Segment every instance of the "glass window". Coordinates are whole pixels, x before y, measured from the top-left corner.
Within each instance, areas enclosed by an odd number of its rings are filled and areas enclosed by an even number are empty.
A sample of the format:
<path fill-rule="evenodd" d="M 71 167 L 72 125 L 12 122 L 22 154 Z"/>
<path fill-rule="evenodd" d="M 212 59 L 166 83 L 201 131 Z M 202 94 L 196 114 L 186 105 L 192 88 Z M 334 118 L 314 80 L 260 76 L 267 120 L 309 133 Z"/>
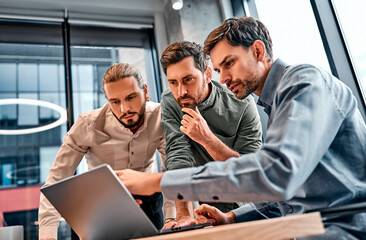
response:
<path fill-rule="evenodd" d="M 29 92 L 33 91 L 33 92 L 38 90 L 38 82 L 37 78 L 38 74 L 38 68 L 37 64 L 23 63 L 19 63 L 18 66 L 19 81 L 18 84 L 19 91 L 24 92 Z"/>
<path fill-rule="evenodd" d="M 0 87 L 0 92 L 4 92 L 8 91 L 12 92 L 16 91 L 16 82 L 12 80 L 16 78 L 16 64 L 14 63 L 0 63 L 0 71 L 1 75 L 0 79 L 0 83 L 1 89 Z M 7 44 L 1 44 L 0 42 L 0 49 L 5 48 L 9 47 L 8 46 Z"/>
<path fill-rule="evenodd" d="M 273 43 L 273 52 L 275 58 L 279 57 L 289 64 L 306 63 L 317 65 L 329 71 L 330 71 L 329 65 L 327 59 L 310 2 L 309 0 L 299 0 L 295 1 L 291 0 L 256 0 L 255 2 L 260 20 L 267 26 L 271 35 Z"/>
<path fill-rule="evenodd" d="M 18 121 L 18 126 L 27 126 L 31 127 L 38 126 L 39 124 L 39 119 L 38 115 L 39 115 L 38 111 L 38 107 L 34 105 L 28 105 L 20 104 L 18 107 L 17 119 Z M 37 100 L 37 94 L 27 93 L 23 94 L 19 94 L 19 98 L 22 99 L 32 99 Z"/>
<path fill-rule="evenodd" d="M 147 74 L 146 59 L 150 56 L 146 56 L 144 48 L 134 47 L 135 48 L 125 47 L 118 47 L 108 46 L 104 47 L 98 46 L 72 46 L 71 50 L 72 60 L 73 97 L 74 111 L 74 119 L 76 120 L 79 114 L 101 107 L 107 102 L 102 91 L 102 81 L 104 74 L 111 65 L 120 62 L 124 62 L 132 64 L 138 68 L 148 85 L 150 94 L 153 101 L 157 101 L 156 86 L 155 81 L 152 77 L 148 78 L 147 76 L 153 76 L 153 74 Z"/>
<path fill-rule="evenodd" d="M 48 176 L 49 170 L 54 160 L 59 149 L 59 147 L 57 146 L 53 146 L 47 147 L 49 146 L 45 146 L 40 148 L 40 180 L 41 182 L 45 182 Z"/>
<path fill-rule="evenodd" d="M 364 100 L 366 103 L 366 44 L 365 46 L 366 38 L 366 31 L 364 31 L 364 26 L 366 22 L 366 15 L 363 13 L 366 8 L 366 1 L 361 0 L 345 1 L 337 0 L 333 0 L 333 4 L 335 8 L 338 19 L 353 63 L 359 82 L 360 87 L 362 91 Z"/>
<path fill-rule="evenodd" d="M 45 91 L 59 91 L 60 89 L 60 82 L 61 80 L 64 84 L 64 78 L 60 78 L 60 64 L 49 64 L 43 63 L 45 64 L 40 64 L 39 71 L 40 85 L 40 89 L 42 92 Z"/>
<path fill-rule="evenodd" d="M 0 100 L 12 98 L 39 100 L 57 105 L 66 108 L 65 70 L 63 52 L 61 24 L 57 23 L 8 21 L 0 19 L 0 32 L 5 33 L 0 35 Z M 158 101 L 159 87 L 157 87 L 152 60 L 148 31 L 146 29 L 132 30 L 125 29 L 75 26 L 71 30 L 71 68 L 72 73 L 71 82 L 73 89 L 73 105 L 68 107 L 74 112 L 75 120 L 79 114 L 103 106 L 106 102 L 102 89 L 102 78 L 106 70 L 113 64 L 121 61 L 133 64 L 139 68 L 142 74 L 147 81 L 154 101 Z M 50 167 L 53 162 L 67 130 L 66 122 L 60 126 L 46 131 L 29 134 L 7 135 L 0 135 L 0 199 L 4 199 L 10 194 L 19 199 L 33 191 L 32 195 L 39 194 L 39 190 L 46 180 Z M 48 124 L 57 120 L 61 114 L 51 109 L 35 105 L 19 104 L 0 104 L 0 129 L 13 130 L 32 128 Z M 39 202 L 24 200 L 22 211 L 18 212 L 11 208 L 11 203 L 1 206 L 0 214 L 3 218 L 0 226 L 24 225 L 24 239 L 38 239 L 38 228 L 35 224 L 37 219 L 38 207 Z M 70 229 L 64 220 L 60 225 L 58 233 L 59 239 L 65 239 L 70 238 Z M 84 160 L 78 169 L 79 173 L 88 170 Z"/>
<path fill-rule="evenodd" d="M 13 172 L 13 164 L 11 163 L 3 163 L 5 164 L 1 164 L 1 171 L 2 169 L 1 176 L 1 183 L 4 187 L 5 186 L 13 184 L 12 178 L 11 177 L 9 173 Z"/>
<path fill-rule="evenodd" d="M 102 80 L 105 73 L 110 66 L 116 63 L 123 62 L 132 64 L 139 69 L 148 86 L 152 101 L 158 101 L 156 83 L 152 73 L 153 69 L 146 66 L 150 64 L 151 54 L 146 53 L 147 50 L 142 47 L 95 46 L 79 46 L 71 46 L 72 75 L 73 85 L 73 98 L 74 120 L 76 120 L 80 114 L 103 106 L 107 101 L 102 90 Z M 78 174 L 87 171 L 86 159 L 84 157 L 77 170 Z"/>
<path fill-rule="evenodd" d="M 48 34 L 55 31 L 49 31 L 52 26 L 48 26 L 46 31 L 37 30 L 37 24 L 24 24 L 29 31 L 16 31 L 16 27 L 11 26 L 7 27 L 7 37 L 9 41 L 11 36 L 15 38 L 10 42 L 0 42 L 0 100 L 17 98 L 24 99 L 40 100 L 53 103 L 65 108 L 65 96 L 63 58 L 63 48 L 54 42 L 52 44 L 23 42 L 33 38 L 26 34 L 39 37 L 40 42 L 50 39 Z M 28 195 L 39 195 L 39 189 L 44 182 L 49 170 L 50 164 L 53 160 L 66 132 L 66 124 L 46 131 L 29 134 L 7 135 L 0 135 L 0 198 L 6 198 L 9 194 L 16 198 L 21 199 Z M 35 105 L 17 104 L 0 105 L 0 130 L 16 130 L 34 128 L 53 122 L 60 117 L 58 113 L 51 109 Z M 21 208 L 21 212 L 14 211 L 11 203 L 2 205 L 0 214 L 3 218 L 0 227 L 4 224 L 9 226 L 20 224 L 24 226 L 24 239 L 38 239 L 38 228 L 34 223 L 37 218 L 38 208 L 38 202 L 25 200 Z M 0 26 L 1 33 L 8 24 L 3 22 Z M 59 25 L 58 38 L 62 42 L 61 29 Z M 20 27 L 21 23 L 10 23 Z M 32 217 L 24 217 L 31 213 Z"/>
<path fill-rule="evenodd" d="M 3 129 L 8 127 L 10 125 L 5 125 L 11 123 L 8 121 L 12 120 L 12 121 L 16 120 L 17 116 L 16 114 L 17 108 L 17 106 L 15 105 L 0 105 L 0 128 Z M 3 99 L 16 98 L 16 94 L 14 93 L 1 93 L 0 91 L 0 99 Z"/>

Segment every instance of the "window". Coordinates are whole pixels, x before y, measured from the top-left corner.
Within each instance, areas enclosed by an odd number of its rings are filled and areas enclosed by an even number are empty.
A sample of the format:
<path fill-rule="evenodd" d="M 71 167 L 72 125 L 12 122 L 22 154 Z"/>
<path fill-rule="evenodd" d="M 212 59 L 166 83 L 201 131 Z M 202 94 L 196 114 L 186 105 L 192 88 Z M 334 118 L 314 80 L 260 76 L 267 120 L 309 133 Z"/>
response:
<path fill-rule="evenodd" d="M 295 1 L 291 0 L 278 0 L 274 1 L 270 0 L 257 0 L 255 1 L 260 21 L 261 20 L 267 27 L 271 35 L 273 43 L 273 50 L 275 58 L 279 57 L 289 64 L 308 63 L 319 66 L 329 71 L 330 70 L 326 55 L 323 46 L 314 15 L 309 0 L 299 0 Z"/>
<path fill-rule="evenodd" d="M 366 2 L 361 0 L 357 0 L 350 2 L 343 1 L 339 0 L 333 0 L 333 4 L 336 12 L 347 47 L 352 60 L 363 96 L 364 101 L 366 102 L 366 47 L 365 43 L 366 39 L 366 33 L 363 29 L 366 21 L 366 17 L 363 10 L 366 9 Z M 352 7 L 349 6 L 352 4 Z"/>
<path fill-rule="evenodd" d="M 27 23 L 22 24 L 13 22 L 1 22 L 1 31 L 7 32 L 7 36 L 1 35 L 0 40 L 0 100 L 7 99 L 25 99 L 38 100 L 53 103 L 66 109 L 65 95 L 62 39 L 60 25 L 55 25 Z M 45 131 L 28 134 L 8 135 L 0 135 L 0 167 L 1 171 L 0 192 L 1 205 L 0 210 L 1 225 L 7 226 L 16 225 L 24 225 L 24 239 L 38 239 L 38 228 L 36 224 L 39 201 L 39 188 L 45 181 L 50 167 L 57 151 L 46 151 L 46 149 L 58 149 L 66 132 L 66 123 L 62 125 Z M 5 130 L 27 129 L 42 126 L 56 121 L 60 116 L 58 112 L 52 109 L 35 105 L 15 104 L 0 105 L 0 129 Z M 33 28 L 43 40 L 29 43 L 26 28 Z M 53 33 L 59 38 L 58 42 L 44 42 L 52 37 Z M 46 29 L 52 29 L 48 34 Z M 54 28 L 59 29 L 57 34 Z M 8 199 L 18 199 L 14 201 Z"/>
<path fill-rule="evenodd" d="M 348 86 L 352 91 L 359 104 L 358 107 L 365 120 L 366 119 L 365 92 L 366 87 L 365 72 L 366 51 L 363 43 L 365 39 L 365 31 L 361 31 L 365 18 L 361 12 L 365 7 L 365 2 L 361 0 L 354 0 L 352 3 L 339 0 L 331 0 L 327 1 L 319 0 L 300 0 L 296 1 L 286 0 L 270 1 L 272 0 L 232 0 L 233 10 L 236 16 L 248 15 L 260 19 L 268 28 L 271 34 L 273 44 L 274 58 L 280 57 L 289 64 L 308 63 L 316 65 L 330 72 Z M 258 108 L 261 117 L 264 137 L 266 133 L 266 123 L 267 116 L 263 112 L 262 108 Z M 344 44 L 344 39 L 346 43 L 347 49 Z M 339 30 L 339 24 L 342 31 Z"/>
<path fill-rule="evenodd" d="M 5 99 L 20 99 L 39 100 L 57 105 L 66 109 L 66 100 L 67 90 L 65 84 L 64 47 L 62 39 L 61 23 L 0 20 L 0 101 Z M 106 103 L 104 95 L 101 91 L 102 85 L 102 78 L 105 72 L 112 64 L 120 62 L 128 62 L 138 67 L 147 81 L 153 101 L 159 102 L 161 92 L 155 69 L 153 56 L 151 47 L 152 31 L 148 29 L 141 29 L 135 30 L 101 27 L 71 26 L 70 32 L 73 105 L 69 107 L 76 119 L 80 113 L 101 107 Z M 51 165 L 67 131 L 66 122 L 59 126 L 49 130 L 30 134 L 6 135 L 0 135 L 0 220 L 0 226 L 24 225 L 24 239 L 38 239 L 38 232 L 37 219 L 39 200 L 39 190 L 46 180 Z M 12 130 L 27 129 L 41 126 L 54 122 L 60 118 L 60 113 L 52 109 L 35 105 L 17 104 L 6 104 L 0 102 L 0 130 Z M 64 221 L 59 226 L 59 239 L 64 239 L 70 236 L 70 229 Z M 85 163 L 77 170 L 81 172 L 86 170 Z M 11 202 L 7 199 L 19 199 Z"/>

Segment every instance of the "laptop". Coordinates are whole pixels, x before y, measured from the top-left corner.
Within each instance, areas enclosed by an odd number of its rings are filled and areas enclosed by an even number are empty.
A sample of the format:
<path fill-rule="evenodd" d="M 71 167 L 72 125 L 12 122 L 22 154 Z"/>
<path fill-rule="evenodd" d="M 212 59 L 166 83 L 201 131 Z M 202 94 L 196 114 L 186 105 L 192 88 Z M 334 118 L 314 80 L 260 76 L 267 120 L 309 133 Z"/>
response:
<path fill-rule="evenodd" d="M 125 239 L 138 238 L 194 229 L 201 228 L 212 225 L 211 223 L 207 223 L 169 229 L 159 231 L 153 224 L 136 202 L 130 193 L 117 176 L 111 167 L 107 164 L 103 164 L 84 173 L 72 176 L 50 185 L 41 188 L 41 191 L 50 202 L 77 234 L 83 239 L 93 240 L 106 239 Z"/>

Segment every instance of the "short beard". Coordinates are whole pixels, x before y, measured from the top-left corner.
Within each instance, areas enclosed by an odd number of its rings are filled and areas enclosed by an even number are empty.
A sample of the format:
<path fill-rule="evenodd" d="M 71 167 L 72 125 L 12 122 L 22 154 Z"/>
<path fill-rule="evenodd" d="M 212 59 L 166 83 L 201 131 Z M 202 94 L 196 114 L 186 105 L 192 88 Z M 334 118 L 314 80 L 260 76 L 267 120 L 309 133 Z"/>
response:
<path fill-rule="evenodd" d="M 133 128 L 139 125 L 143 119 L 144 113 L 140 114 L 138 114 L 138 120 L 135 122 L 132 121 L 134 120 L 128 120 L 127 123 L 126 125 L 122 120 L 119 119 L 120 123 L 125 127 L 129 129 L 132 128 Z"/>
<path fill-rule="evenodd" d="M 142 106 L 139 112 L 140 113 L 134 112 L 128 112 L 125 114 L 123 114 L 119 119 L 113 112 L 113 114 L 124 127 L 130 129 L 135 127 L 139 125 L 144 118 L 145 111 L 146 105 L 146 101 Z M 128 119 L 127 124 L 122 121 L 123 117 L 124 117 L 128 114 L 137 114 L 138 116 L 138 120 L 135 122 L 132 121 L 134 120 L 129 120 Z"/>
<path fill-rule="evenodd" d="M 182 108 L 193 108 L 193 106 L 196 106 L 198 104 L 196 100 L 196 99 L 189 97 L 179 97 L 177 100 L 178 105 Z M 183 99 L 191 99 L 192 101 L 192 103 L 182 103 L 179 101 Z"/>
<path fill-rule="evenodd" d="M 238 90 L 235 92 L 233 92 L 236 97 L 236 98 L 241 100 L 244 99 L 254 92 L 258 87 L 259 86 L 259 82 L 256 82 L 251 85 L 245 85 L 242 83 L 241 83 L 243 91 L 239 92 L 239 90 Z M 249 82 L 248 80 L 247 82 Z M 241 95 L 238 95 L 239 94 Z"/>
<path fill-rule="evenodd" d="M 203 81 L 200 91 L 201 95 L 198 95 L 197 98 L 192 97 L 187 95 L 182 96 L 177 99 L 176 100 L 178 104 L 181 108 L 189 108 L 194 109 L 197 105 L 201 103 L 205 100 L 208 90 L 209 87 L 205 88 L 206 83 L 204 82 Z M 192 101 L 192 103 L 185 103 L 183 104 L 179 101 L 183 99 L 191 99 Z M 207 86 L 209 86 L 210 82 Z"/>

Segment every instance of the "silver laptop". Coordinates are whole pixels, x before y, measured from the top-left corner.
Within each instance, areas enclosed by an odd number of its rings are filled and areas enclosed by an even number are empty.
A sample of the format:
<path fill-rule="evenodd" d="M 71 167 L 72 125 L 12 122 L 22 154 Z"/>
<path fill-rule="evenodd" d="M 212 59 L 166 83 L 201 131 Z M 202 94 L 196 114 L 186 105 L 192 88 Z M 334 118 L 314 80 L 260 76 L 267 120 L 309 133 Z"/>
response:
<path fill-rule="evenodd" d="M 201 224 L 158 231 L 150 220 L 140 207 L 109 165 L 103 164 L 84 173 L 70 177 L 48 186 L 41 188 L 41 191 L 61 215 L 81 238 L 90 240 L 109 239 L 124 239 L 137 238 L 156 235 L 163 233 L 168 233 L 199 228 L 211 225 L 209 224 Z"/>

